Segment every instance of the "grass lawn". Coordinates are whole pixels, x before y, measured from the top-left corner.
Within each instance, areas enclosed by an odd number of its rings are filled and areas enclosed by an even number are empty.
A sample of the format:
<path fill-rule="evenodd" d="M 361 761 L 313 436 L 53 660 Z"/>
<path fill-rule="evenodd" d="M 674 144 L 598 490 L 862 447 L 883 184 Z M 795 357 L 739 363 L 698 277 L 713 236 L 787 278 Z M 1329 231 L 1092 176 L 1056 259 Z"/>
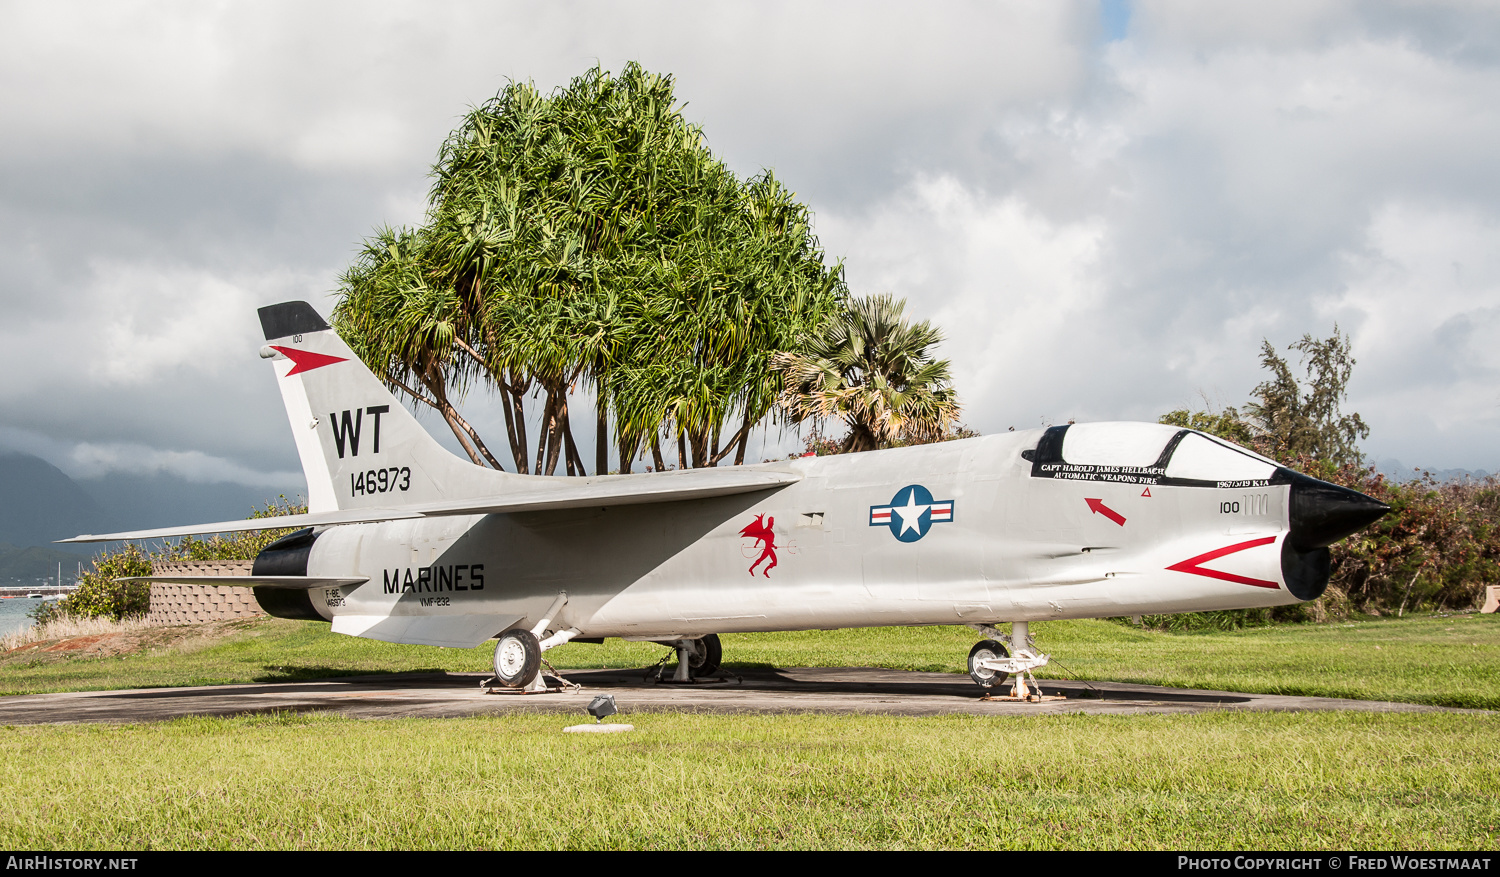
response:
<path fill-rule="evenodd" d="M 1032 625 L 1039 647 L 1055 657 L 1040 677 L 1117 681 L 1267 693 L 1347 697 L 1500 710 L 1500 614 L 1365 620 L 1349 624 L 1292 625 L 1227 632 L 1173 633 L 1140 630 L 1105 621 L 1046 622 Z M 136 653 L 104 658 L 78 657 L 66 652 L 23 650 L 0 656 L 0 694 L 289 680 L 417 670 L 488 673 L 493 646 L 467 650 L 395 645 L 332 634 L 325 623 L 262 619 L 233 624 L 217 639 L 190 637 L 153 646 L 149 638 Z M 728 666 L 874 666 L 959 673 L 977 634 L 963 627 L 937 627 L 724 635 L 724 656 Z M 545 656 L 558 668 L 646 666 L 659 660 L 667 651 L 656 645 L 608 640 L 604 645 L 568 644 Z"/>
<path fill-rule="evenodd" d="M 378 721 L 283 715 L 129 725 L 0 727 L 0 844 L 13 849 L 830 848 L 1493 849 L 1500 845 L 1500 714 L 1319 713 L 1005 717 L 629 714 L 634 733 L 604 736 L 561 734 L 572 718 L 553 715 Z M 1500 708 L 1500 617 L 1454 616 L 1205 633 L 1158 633 L 1101 621 L 1034 624 L 1039 644 L 1057 658 L 1045 675 Z M 7 693 L 300 679 L 413 670 L 486 672 L 492 651 L 399 646 L 333 635 L 324 624 L 265 619 L 229 624 L 212 637 L 163 627 L 140 635 L 134 652 L 104 658 L 31 648 L 0 655 L 0 681 Z M 961 627 L 725 636 L 729 663 L 792 666 L 868 665 L 957 672 L 976 635 Z M 646 666 L 666 653 L 661 647 L 612 641 L 603 645 L 571 644 L 547 654 L 557 667 Z"/>
<path fill-rule="evenodd" d="M 10 849 L 775 848 L 1495 849 L 1500 840 L 1500 776 L 1492 761 L 1500 746 L 1500 720 L 1484 714 L 1214 713 L 1190 716 L 986 718 L 964 717 L 629 715 L 635 732 L 604 736 L 563 734 L 564 717 L 535 715 L 446 720 L 364 721 L 289 715 L 236 719 L 187 719 L 151 725 L 0 727 L 0 844 Z"/>

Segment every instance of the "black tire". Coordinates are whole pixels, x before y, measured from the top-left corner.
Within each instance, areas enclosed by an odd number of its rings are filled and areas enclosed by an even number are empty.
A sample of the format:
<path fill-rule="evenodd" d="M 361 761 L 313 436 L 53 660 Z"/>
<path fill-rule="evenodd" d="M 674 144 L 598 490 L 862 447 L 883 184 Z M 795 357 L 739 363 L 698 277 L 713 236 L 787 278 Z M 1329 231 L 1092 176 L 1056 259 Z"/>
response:
<path fill-rule="evenodd" d="M 694 677 L 704 677 L 711 676 L 718 672 L 722 663 L 722 649 L 720 638 L 715 634 L 709 634 L 696 641 L 689 662 L 690 675 Z"/>
<path fill-rule="evenodd" d="M 521 628 L 512 628 L 499 637 L 495 651 L 494 660 L 495 675 L 500 684 L 510 688 L 525 688 L 532 684 L 539 674 L 541 662 L 541 649 L 537 637 L 528 630 Z"/>
<path fill-rule="evenodd" d="M 1004 645 L 994 640 L 985 640 L 976 644 L 971 650 L 968 657 L 968 670 L 973 681 L 982 688 L 988 689 L 1003 684 L 1008 677 L 1008 673 L 975 667 L 976 661 L 994 658 L 1007 658 L 1010 654 Z"/>

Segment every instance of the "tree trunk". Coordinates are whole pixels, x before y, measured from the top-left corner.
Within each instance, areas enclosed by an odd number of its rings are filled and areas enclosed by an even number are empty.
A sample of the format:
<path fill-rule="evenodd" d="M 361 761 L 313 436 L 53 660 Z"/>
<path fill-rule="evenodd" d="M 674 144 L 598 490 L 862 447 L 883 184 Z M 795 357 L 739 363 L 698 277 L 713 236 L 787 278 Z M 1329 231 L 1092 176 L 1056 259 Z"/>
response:
<path fill-rule="evenodd" d="M 712 430 L 711 440 L 708 445 L 705 466 L 712 467 L 716 467 L 722 456 L 719 451 L 719 444 L 722 421 L 716 421 Z"/>
<path fill-rule="evenodd" d="M 436 409 L 440 412 L 457 438 L 460 444 L 476 465 L 484 466 L 484 462 L 467 439 L 452 406 L 446 400 L 443 386 L 439 384 L 435 386 L 423 379 L 424 386 L 433 394 Z"/>
<path fill-rule="evenodd" d="M 554 398 L 553 391 L 548 390 L 551 414 L 547 422 L 545 468 L 540 474 L 551 476 L 555 475 L 557 466 L 563 456 L 561 419 L 559 415 L 559 410 L 565 403 L 565 397 L 559 398 Z"/>
<path fill-rule="evenodd" d="M 738 449 L 734 465 L 742 465 L 745 453 L 745 446 L 748 442 L 748 436 L 750 424 L 748 409 L 742 421 L 742 425 L 724 448 L 720 450 L 711 458 L 710 465 L 715 467 L 732 450 Z"/>
<path fill-rule="evenodd" d="M 499 384 L 502 400 L 502 411 L 504 416 L 508 440 L 513 459 L 519 473 L 526 474 L 525 450 L 524 444 L 518 444 L 518 439 L 513 409 L 512 392 L 507 384 Z"/>
<path fill-rule="evenodd" d="M 564 399 L 560 422 L 566 456 L 567 474 L 571 476 L 586 476 L 587 472 L 572 436 L 570 419 L 566 399 Z"/>
<path fill-rule="evenodd" d="M 504 470 L 479 436 L 477 432 L 458 412 L 454 407 L 449 404 L 445 410 L 445 417 L 451 417 L 468 436 L 473 442 L 475 447 L 495 470 Z"/>
<path fill-rule="evenodd" d="M 530 470 L 527 464 L 528 443 L 524 406 L 524 396 L 531 384 L 530 379 L 519 381 L 512 370 L 507 387 L 511 394 L 510 403 L 516 426 L 516 439 L 513 450 L 518 472 L 522 474 L 529 474 Z"/>
<path fill-rule="evenodd" d="M 554 413 L 555 397 L 549 389 L 545 394 L 545 399 L 540 423 L 536 456 L 535 473 L 541 475 L 550 474 L 545 465 L 549 460 L 546 453 L 551 443 L 551 429 Z"/>
<path fill-rule="evenodd" d="M 596 397 L 596 412 L 597 416 L 596 429 L 596 474 L 601 475 L 607 473 L 608 443 L 608 418 L 602 387 Z M 621 464 L 623 468 L 624 463 L 623 458 Z"/>
<path fill-rule="evenodd" d="M 385 381 L 406 393 L 412 398 L 439 411 L 466 453 L 476 465 L 484 466 L 485 462 L 481 458 L 481 453 L 497 469 L 501 469 L 476 432 L 457 412 L 447 401 L 441 385 L 437 386 L 436 400 L 422 395 L 395 378 L 388 375 Z M 422 384 L 430 390 L 434 389 L 425 380 Z M 480 449 L 477 453 L 474 444 Z"/>
<path fill-rule="evenodd" d="M 619 440 L 620 474 L 631 474 L 635 458 L 639 449 L 640 441 L 639 437 L 628 440 L 622 435 Z"/>
<path fill-rule="evenodd" d="M 873 450 L 878 447 L 878 443 L 872 430 L 861 424 L 851 426 L 850 432 L 841 445 L 840 453 L 853 453 Z"/>
<path fill-rule="evenodd" d="M 750 416 L 750 411 L 747 405 L 744 415 L 741 429 L 738 439 L 738 449 L 736 453 L 735 466 L 743 465 L 748 444 L 751 423 Z"/>

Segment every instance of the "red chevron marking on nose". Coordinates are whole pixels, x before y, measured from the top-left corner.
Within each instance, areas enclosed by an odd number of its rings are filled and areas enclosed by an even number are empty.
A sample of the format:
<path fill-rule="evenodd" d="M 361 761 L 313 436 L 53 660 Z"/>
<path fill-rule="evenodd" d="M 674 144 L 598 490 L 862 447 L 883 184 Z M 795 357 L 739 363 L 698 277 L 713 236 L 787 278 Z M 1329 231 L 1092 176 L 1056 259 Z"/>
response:
<path fill-rule="evenodd" d="M 1277 589 L 1281 586 L 1277 582 L 1252 578 L 1202 567 L 1201 564 L 1241 551 L 1276 542 L 1276 536 L 1251 540 L 1211 551 L 1188 559 L 1168 567 L 1166 569 L 1252 586 Z"/>

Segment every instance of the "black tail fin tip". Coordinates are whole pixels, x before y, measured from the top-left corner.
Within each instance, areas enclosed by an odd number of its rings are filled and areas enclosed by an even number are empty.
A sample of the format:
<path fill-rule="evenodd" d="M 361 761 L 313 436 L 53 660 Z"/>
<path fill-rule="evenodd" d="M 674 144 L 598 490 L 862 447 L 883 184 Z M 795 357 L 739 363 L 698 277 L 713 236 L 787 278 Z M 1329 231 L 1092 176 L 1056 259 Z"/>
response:
<path fill-rule="evenodd" d="M 329 325 L 313 308 L 309 303 L 302 301 L 291 301 L 259 308 L 258 313 L 262 325 L 265 338 L 268 341 L 293 335 L 323 331 L 330 329 Z"/>

